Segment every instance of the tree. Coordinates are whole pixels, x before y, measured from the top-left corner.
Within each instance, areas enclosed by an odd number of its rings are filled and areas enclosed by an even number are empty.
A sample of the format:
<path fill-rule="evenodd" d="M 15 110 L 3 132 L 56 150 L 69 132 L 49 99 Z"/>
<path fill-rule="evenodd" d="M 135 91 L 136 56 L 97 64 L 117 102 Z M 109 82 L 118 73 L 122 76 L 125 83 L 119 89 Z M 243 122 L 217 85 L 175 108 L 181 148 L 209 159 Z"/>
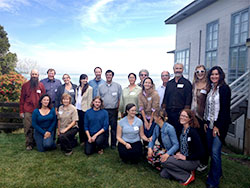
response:
<path fill-rule="evenodd" d="M 9 52 L 10 45 L 9 42 L 7 35 L 7 34 L 4 30 L 4 29 L 0 24 L 0 74 L 7 74 L 11 71 L 15 71 L 14 70 L 16 66 L 17 60 L 17 55 L 14 53 Z"/>

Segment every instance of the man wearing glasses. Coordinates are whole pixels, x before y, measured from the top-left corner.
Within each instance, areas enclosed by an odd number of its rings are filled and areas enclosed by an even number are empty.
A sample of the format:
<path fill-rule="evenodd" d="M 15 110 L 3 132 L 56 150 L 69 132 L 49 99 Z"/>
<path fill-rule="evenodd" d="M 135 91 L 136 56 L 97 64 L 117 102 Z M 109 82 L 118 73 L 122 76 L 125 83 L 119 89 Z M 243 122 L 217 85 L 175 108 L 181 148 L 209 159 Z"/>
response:
<path fill-rule="evenodd" d="M 138 86 L 142 87 L 143 80 L 147 77 L 149 76 L 149 74 L 148 70 L 144 69 L 142 69 L 142 71 L 141 69 L 139 73 L 140 83 L 138 83 Z"/>
<path fill-rule="evenodd" d="M 163 100 L 165 92 L 165 90 L 168 80 L 169 82 L 170 77 L 170 73 L 167 71 L 163 71 L 161 74 L 161 78 L 163 82 L 163 84 L 157 88 L 157 91 L 160 97 L 160 107 L 161 107 Z"/>

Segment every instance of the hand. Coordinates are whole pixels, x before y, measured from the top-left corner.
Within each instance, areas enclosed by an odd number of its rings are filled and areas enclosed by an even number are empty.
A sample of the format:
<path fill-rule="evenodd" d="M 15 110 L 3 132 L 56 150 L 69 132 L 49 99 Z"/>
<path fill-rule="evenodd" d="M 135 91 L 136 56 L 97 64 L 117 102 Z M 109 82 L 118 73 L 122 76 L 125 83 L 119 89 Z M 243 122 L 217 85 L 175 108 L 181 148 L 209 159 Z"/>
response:
<path fill-rule="evenodd" d="M 160 160 L 162 163 L 166 161 L 168 159 L 169 155 L 166 153 L 162 155 L 160 159 Z"/>
<path fill-rule="evenodd" d="M 63 134 L 68 131 L 66 129 L 66 128 L 62 130 L 59 132 Z"/>
<path fill-rule="evenodd" d="M 208 125 L 206 124 L 204 124 L 204 131 L 207 132 Z"/>
<path fill-rule="evenodd" d="M 186 160 L 186 156 L 185 156 L 180 153 L 176 153 L 178 154 L 174 155 L 174 158 L 178 160 Z"/>
<path fill-rule="evenodd" d="M 153 150 L 150 148 L 148 148 L 148 156 L 150 159 L 153 155 Z"/>
<path fill-rule="evenodd" d="M 217 135 L 220 136 L 219 130 L 215 125 L 213 128 L 213 137 L 216 137 Z"/>
<path fill-rule="evenodd" d="M 21 113 L 19 114 L 21 119 L 25 118 L 24 117 L 24 113 Z"/>
<path fill-rule="evenodd" d="M 44 139 L 46 139 L 50 137 L 51 135 L 51 133 L 47 131 L 46 131 L 44 135 Z"/>
<path fill-rule="evenodd" d="M 57 130 L 57 134 L 59 137 L 60 133 L 60 130 L 58 128 Z"/>
<path fill-rule="evenodd" d="M 88 139 L 89 144 L 90 143 L 92 143 L 92 138 L 90 136 Z"/>
<path fill-rule="evenodd" d="M 93 135 L 91 138 L 92 142 L 95 142 L 96 138 L 96 135 Z"/>
<path fill-rule="evenodd" d="M 151 142 L 152 140 L 152 135 L 149 139 L 148 137 L 148 142 Z"/>
<path fill-rule="evenodd" d="M 125 146 L 127 149 L 131 149 L 132 148 L 130 144 L 128 143 L 127 142 Z"/>

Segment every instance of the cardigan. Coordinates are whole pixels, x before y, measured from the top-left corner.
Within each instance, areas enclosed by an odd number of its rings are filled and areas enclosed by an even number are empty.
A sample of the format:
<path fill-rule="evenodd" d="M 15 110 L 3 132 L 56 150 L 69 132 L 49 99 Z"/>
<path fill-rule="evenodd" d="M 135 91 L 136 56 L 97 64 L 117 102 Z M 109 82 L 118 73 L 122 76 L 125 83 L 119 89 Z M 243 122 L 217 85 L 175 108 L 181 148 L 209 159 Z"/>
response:
<path fill-rule="evenodd" d="M 64 93 L 65 89 L 65 84 L 62 85 L 57 88 L 56 97 L 55 104 L 55 108 L 60 108 L 58 107 L 62 104 L 61 102 L 61 98 L 62 96 L 65 92 Z M 73 104 L 74 106 L 75 102 L 75 91 L 77 87 L 78 86 L 72 83 L 70 84 L 72 84 L 72 88 L 74 91 L 72 92 L 72 96 L 70 93 L 71 97 L 71 104 Z"/>
<path fill-rule="evenodd" d="M 93 95 L 93 88 L 90 86 L 88 86 L 87 90 L 83 93 L 81 101 L 81 109 L 84 113 L 85 112 L 89 109 L 91 108 L 91 104 Z M 75 101 L 77 101 L 78 95 L 78 89 L 80 89 L 80 87 L 77 87 L 76 91 L 75 89 Z"/>

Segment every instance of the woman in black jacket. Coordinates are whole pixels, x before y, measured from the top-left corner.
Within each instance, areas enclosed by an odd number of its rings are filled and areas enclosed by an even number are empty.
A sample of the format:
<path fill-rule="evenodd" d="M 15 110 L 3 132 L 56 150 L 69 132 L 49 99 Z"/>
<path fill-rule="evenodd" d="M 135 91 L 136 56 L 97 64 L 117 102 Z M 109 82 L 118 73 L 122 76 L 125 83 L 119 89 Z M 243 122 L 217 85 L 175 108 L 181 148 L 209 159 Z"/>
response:
<path fill-rule="evenodd" d="M 179 118 L 180 122 L 183 126 L 182 132 L 180 136 L 180 151 L 175 155 L 168 158 L 166 162 L 162 163 L 163 169 L 160 176 L 167 178 L 173 178 L 180 182 L 183 185 L 187 185 L 195 180 L 194 174 L 194 170 L 197 168 L 204 153 L 204 150 L 198 133 L 196 128 L 198 128 L 199 124 L 193 112 L 189 109 L 182 110 Z"/>
<path fill-rule="evenodd" d="M 224 143 L 231 120 L 230 115 L 230 111 L 231 91 L 229 87 L 225 82 L 225 75 L 221 67 L 217 66 L 213 66 L 208 73 L 208 79 L 210 86 L 210 90 L 207 96 L 204 118 L 207 121 L 204 127 L 207 135 L 207 140 L 208 150 L 210 154 L 211 158 L 210 169 L 207 180 L 207 187 L 211 188 L 219 186 L 220 177 L 222 176 L 221 157 L 221 153 L 222 143 Z"/>

